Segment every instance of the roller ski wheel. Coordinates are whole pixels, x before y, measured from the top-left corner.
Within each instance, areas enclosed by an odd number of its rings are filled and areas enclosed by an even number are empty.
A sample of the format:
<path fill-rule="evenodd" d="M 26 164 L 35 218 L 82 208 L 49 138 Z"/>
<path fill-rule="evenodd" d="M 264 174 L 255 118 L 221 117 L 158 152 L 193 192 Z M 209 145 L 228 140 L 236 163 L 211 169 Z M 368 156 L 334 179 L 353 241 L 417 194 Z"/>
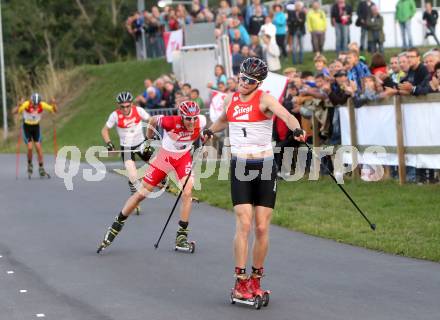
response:
<path fill-rule="evenodd" d="M 193 241 L 189 242 L 185 243 L 187 244 L 176 244 L 175 249 L 175 251 L 187 252 L 191 253 L 191 254 L 195 252 L 195 242 Z"/>
<path fill-rule="evenodd" d="M 262 297 L 260 296 L 256 296 L 254 299 L 254 308 L 257 310 L 261 309 L 263 303 L 262 301 Z"/>
<path fill-rule="evenodd" d="M 111 245 L 111 244 L 115 238 L 122 229 L 125 222 L 126 221 L 123 222 L 119 221 L 117 217 L 116 218 L 112 225 L 107 231 L 102 242 L 101 243 L 98 248 L 97 251 L 98 255 L 104 249 Z"/>
<path fill-rule="evenodd" d="M 269 303 L 270 299 L 270 293 L 271 292 L 267 291 L 263 294 L 262 301 L 262 305 L 263 307 L 267 307 Z"/>
<path fill-rule="evenodd" d="M 102 251 L 103 250 L 109 246 L 110 244 L 111 243 L 106 243 L 104 240 L 98 248 L 96 252 L 98 254 L 100 254 Z"/>
<path fill-rule="evenodd" d="M 45 170 L 43 167 L 40 167 L 39 170 L 39 174 L 41 179 L 45 178 L 50 179 L 51 177 Z"/>
<path fill-rule="evenodd" d="M 231 289 L 230 298 L 230 302 L 231 304 L 235 304 L 236 302 L 234 296 L 234 289 Z"/>

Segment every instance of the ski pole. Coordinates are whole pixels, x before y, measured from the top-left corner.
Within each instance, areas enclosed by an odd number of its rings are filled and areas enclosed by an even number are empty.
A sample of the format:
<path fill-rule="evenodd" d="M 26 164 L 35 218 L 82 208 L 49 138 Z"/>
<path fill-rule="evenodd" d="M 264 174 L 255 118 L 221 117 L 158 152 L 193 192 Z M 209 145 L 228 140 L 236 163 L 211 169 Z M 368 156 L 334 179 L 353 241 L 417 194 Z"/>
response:
<path fill-rule="evenodd" d="M 342 186 L 342 185 L 337 182 L 337 180 L 327 165 L 324 165 L 324 167 L 333 180 L 337 185 L 350 201 L 357 210 L 367 222 L 372 230 L 375 231 L 376 229 L 376 224 L 370 222 L 368 218 L 352 198 Z M 313 149 L 306 141 L 306 139 L 305 138 L 303 142 L 304 142 L 310 152 L 316 156 L 316 155 Z M 294 132 L 294 136 L 299 136 L 298 132 Z M 301 131 L 300 129 L 301 133 L 302 135 L 302 129 Z"/>
<path fill-rule="evenodd" d="M 17 113 L 17 119 L 16 123 L 18 130 L 18 138 L 16 148 L 16 180 L 18 180 L 19 173 L 19 169 L 20 151 L 20 147 L 22 136 L 22 127 L 19 121 L 20 121 L 20 115 L 21 114 Z"/>
<path fill-rule="evenodd" d="M 55 159 L 57 156 L 58 149 L 57 144 L 56 127 L 56 122 L 54 118 L 53 121 L 53 144 Z"/>
<path fill-rule="evenodd" d="M 167 220 L 157 241 L 154 245 L 155 249 L 157 249 L 159 245 L 159 243 L 166 229 L 178 203 L 185 188 L 191 176 L 191 175 L 193 168 L 192 166 L 191 169 L 188 174 L 183 185 L 183 186 L 180 191 L 175 202 L 169 215 Z M 191 157 L 193 156 L 196 150 L 195 148 L 193 152 L 191 155 Z M 204 143 L 202 143 L 202 148 L 204 147 Z"/>

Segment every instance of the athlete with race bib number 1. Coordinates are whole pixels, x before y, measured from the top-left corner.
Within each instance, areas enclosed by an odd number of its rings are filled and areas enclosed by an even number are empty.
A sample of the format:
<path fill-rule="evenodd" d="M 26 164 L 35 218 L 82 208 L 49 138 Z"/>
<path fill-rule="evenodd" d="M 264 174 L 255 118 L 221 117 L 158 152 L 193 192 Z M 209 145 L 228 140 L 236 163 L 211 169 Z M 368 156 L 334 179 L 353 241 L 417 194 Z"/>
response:
<path fill-rule="evenodd" d="M 214 133 L 224 130 L 229 124 L 229 136 L 231 148 L 231 195 L 236 217 L 236 229 L 234 241 L 235 269 L 236 282 L 230 296 L 231 303 L 237 302 L 252 305 L 258 309 L 269 304 L 269 291 L 260 289 L 260 280 L 263 275 L 263 265 L 268 251 L 269 239 L 269 228 L 276 197 L 276 168 L 272 144 L 273 114 L 284 121 L 293 132 L 296 140 L 303 140 L 305 134 L 296 118 L 289 113 L 275 98 L 259 89 L 268 72 L 266 63 L 261 59 L 252 57 L 243 61 L 240 68 L 238 92 L 232 94 L 225 98 L 224 111 L 220 118 L 202 133 L 206 139 L 212 137 Z M 252 274 L 248 277 L 246 273 L 246 266 L 248 258 L 248 240 L 254 218 L 255 233 L 252 257 Z"/>
<path fill-rule="evenodd" d="M 158 126 L 163 127 L 164 133 L 161 148 L 158 150 L 157 155 L 151 162 L 145 173 L 142 186 L 127 200 L 123 208 L 114 222 L 106 234 L 103 241 L 98 249 L 98 253 L 103 249 L 109 246 L 117 235 L 121 230 L 127 218 L 138 204 L 147 197 L 147 196 L 170 172 L 174 171 L 182 187 L 191 170 L 192 166 L 191 148 L 193 144 L 200 136 L 203 129 L 206 125 L 206 117 L 200 114 L 200 108 L 194 101 L 184 101 L 179 104 L 178 108 L 180 115 L 176 116 L 155 116 L 150 119 L 146 137 L 151 138 L 154 134 L 154 128 Z M 192 198 L 193 178 L 190 177 L 182 193 L 182 200 L 179 227 L 176 237 L 176 250 L 180 250 L 190 252 L 194 252 L 194 242 L 188 242 L 188 227 L 192 204 Z"/>

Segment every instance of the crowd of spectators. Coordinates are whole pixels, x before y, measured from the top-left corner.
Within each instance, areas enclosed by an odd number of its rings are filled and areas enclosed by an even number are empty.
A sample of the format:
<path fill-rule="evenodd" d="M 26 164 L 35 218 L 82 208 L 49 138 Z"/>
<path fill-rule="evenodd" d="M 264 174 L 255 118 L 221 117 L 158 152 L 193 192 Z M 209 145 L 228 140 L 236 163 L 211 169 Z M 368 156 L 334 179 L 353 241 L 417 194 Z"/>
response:
<path fill-rule="evenodd" d="M 339 120 L 339 106 L 346 105 L 349 99 L 353 102 L 355 108 L 360 108 L 366 104 L 376 102 L 396 95 L 405 96 L 419 96 L 440 91 L 440 51 L 436 48 L 429 50 L 422 55 L 418 48 L 411 48 L 394 56 L 387 62 L 381 53 L 373 54 L 369 63 L 360 55 L 359 46 L 355 43 L 351 43 L 349 51 L 340 53 L 336 59 L 327 65 L 327 60 L 323 55 L 315 56 L 315 70 L 298 72 L 295 68 L 286 68 L 283 73 L 289 78 L 288 89 L 284 98 L 283 105 L 297 117 L 308 134 L 312 136 L 312 113 L 314 112 L 318 122 L 320 140 L 324 145 L 341 145 L 341 134 Z M 425 170 L 407 167 L 407 181 L 423 183 L 436 181 L 433 170 Z M 374 172 L 366 173 L 365 179 L 373 179 L 370 174 L 374 176 Z M 395 169 L 391 173 L 395 175 Z M 283 126 L 280 121 L 279 126 Z"/>
<path fill-rule="evenodd" d="M 357 10 L 355 25 L 361 28 L 361 43 L 352 42 L 348 43 L 347 30 L 352 22 L 351 17 L 353 11 L 344 0 L 336 0 L 331 10 L 331 22 L 335 29 L 337 42 L 337 58 L 329 62 L 323 51 L 326 26 L 326 14 L 320 7 L 318 1 L 313 1 L 309 10 L 305 10 L 303 3 L 299 1 L 291 1 L 285 6 L 276 3 L 271 9 L 261 5 L 259 0 L 253 0 L 251 6 L 244 6 L 243 1 L 237 0 L 237 6 L 231 7 L 227 1 L 220 1 L 218 10 L 212 11 L 195 2 L 190 13 L 181 5 L 176 10 L 168 8 L 162 14 L 155 10 L 152 21 L 161 21 L 163 30 L 171 30 L 179 26 L 199 21 L 215 21 L 217 35 L 225 34 L 230 37 L 231 44 L 233 76 L 228 78 L 222 64 L 214 67 L 215 81 L 207 84 L 208 88 L 225 93 L 235 92 L 238 84 L 237 76 L 241 62 L 249 56 L 255 56 L 265 59 L 271 71 L 281 71 L 280 56 L 287 55 L 293 48 L 292 57 L 294 63 L 303 63 L 302 39 L 306 31 L 311 33 L 314 53 L 314 69 L 300 72 L 293 67 L 282 70 L 288 80 L 288 84 L 283 101 L 284 106 L 297 117 L 308 134 L 312 135 L 311 117 L 314 112 L 318 119 L 320 140 L 323 144 L 339 145 L 341 141 L 338 107 L 346 104 L 349 98 L 357 109 L 366 104 L 397 95 L 406 96 L 410 95 L 417 96 L 440 91 L 440 53 L 438 49 L 431 49 L 423 54 L 416 48 L 410 47 L 386 61 L 383 52 L 383 20 L 376 6 L 369 0 L 361 1 Z M 171 113 L 175 112 L 175 105 L 186 98 L 196 101 L 203 108 L 211 103 L 200 98 L 199 90 L 186 83 L 179 83 L 171 75 L 164 75 L 153 81 L 146 78 L 144 92 L 136 98 L 137 102 L 154 114 L 154 110 L 166 108 Z M 288 146 L 293 143 L 291 134 L 281 121 L 275 119 L 274 138 L 278 146 Z M 407 180 L 413 182 L 435 182 L 434 172 L 407 167 Z M 434 29 L 438 15 L 428 3 L 424 16 L 429 34 L 436 39 Z M 373 53 L 368 63 L 363 55 L 365 49 Z M 413 0 L 400 0 L 398 6 L 406 5 Z"/>
<path fill-rule="evenodd" d="M 245 0 L 236 0 L 232 6 L 230 1 L 220 0 L 217 8 L 209 8 L 202 5 L 199 0 L 193 0 L 191 5 L 164 6 L 161 10 L 156 6 L 142 12 L 136 12 L 126 20 L 127 31 L 137 40 L 145 33 L 147 52 L 147 57 L 156 57 L 165 55 L 165 47 L 162 32 L 183 29 L 190 24 L 204 22 L 210 22 L 215 23 L 215 36 L 228 35 L 236 56 L 243 55 L 257 56 L 268 60 L 271 71 L 280 71 L 279 57 L 287 57 L 290 53 L 293 64 L 303 64 L 304 35 L 310 32 L 313 51 L 317 54 L 323 53 L 326 32 L 328 27 L 327 15 L 335 33 L 335 44 L 336 52 L 347 51 L 350 40 L 350 28 L 354 26 L 360 28 L 361 34 L 359 41 L 361 52 L 368 51 L 372 53 L 377 52 L 383 53 L 383 44 L 385 40 L 384 27 L 384 19 L 380 13 L 377 5 L 371 0 L 361 0 L 355 10 L 344 0 L 336 0 L 327 10 L 323 10 L 320 5 L 320 1 L 304 1 L 290 0 L 286 2 L 277 0 L 269 7 L 257 0 L 252 0 L 248 6 Z M 413 47 L 411 28 L 411 23 L 416 11 L 415 0 L 399 0 L 396 6 L 395 18 L 400 27 L 404 49 Z M 435 28 L 438 18 L 438 12 L 432 9 L 431 3 L 427 2 L 423 16 L 423 21 L 425 25 L 426 37 L 432 36 L 439 45 L 439 41 L 435 33 Z M 357 17 L 354 22 L 353 15 L 354 11 Z M 136 41 L 139 46 L 141 41 Z"/>

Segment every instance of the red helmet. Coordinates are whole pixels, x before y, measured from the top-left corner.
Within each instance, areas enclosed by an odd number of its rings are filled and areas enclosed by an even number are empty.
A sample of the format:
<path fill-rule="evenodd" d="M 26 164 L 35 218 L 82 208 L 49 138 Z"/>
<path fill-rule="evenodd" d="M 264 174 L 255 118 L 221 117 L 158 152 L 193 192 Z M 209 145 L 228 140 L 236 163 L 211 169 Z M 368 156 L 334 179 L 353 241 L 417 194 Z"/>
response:
<path fill-rule="evenodd" d="M 200 109 L 197 103 L 193 101 L 184 101 L 179 104 L 178 109 L 181 115 L 187 117 L 194 117 L 200 114 Z"/>

